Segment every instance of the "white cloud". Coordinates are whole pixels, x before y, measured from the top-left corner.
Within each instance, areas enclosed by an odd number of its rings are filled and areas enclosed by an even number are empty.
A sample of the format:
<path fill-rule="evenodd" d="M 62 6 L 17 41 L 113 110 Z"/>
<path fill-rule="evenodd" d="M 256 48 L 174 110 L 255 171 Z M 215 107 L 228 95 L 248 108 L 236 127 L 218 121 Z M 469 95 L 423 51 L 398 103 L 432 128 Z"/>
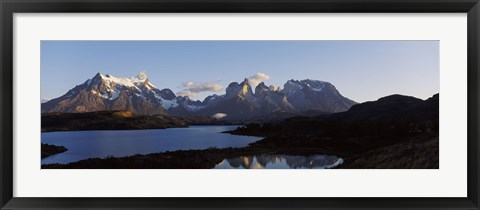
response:
<path fill-rule="evenodd" d="M 228 115 L 224 113 L 217 113 L 211 116 L 216 119 L 221 119 L 226 117 Z"/>
<path fill-rule="evenodd" d="M 177 95 L 183 96 L 187 96 L 192 97 L 197 95 L 198 93 L 203 92 L 219 92 L 223 90 L 223 86 L 222 85 L 211 82 L 198 83 L 190 82 L 186 82 L 182 84 L 182 90 L 178 92 L 177 91 Z"/>
<path fill-rule="evenodd" d="M 187 82 L 183 84 L 183 87 L 190 87 L 194 86 L 194 83 L 192 82 Z"/>
<path fill-rule="evenodd" d="M 182 96 L 186 96 L 191 98 L 197 95 L 197 93 L 193 93 L 189 91 L 179 91 L 181 92 L 177 92 L 176 95 Z"/>
<path fill-rule="evenodd" d="M 251 86 L 255 87 L 260 83 L 263 81 L 271 79 L 270 78 L 270 76 L 264 73 L 259 72 L 254 75 L 249 77 L 248 76 L 248 80 Z"/>

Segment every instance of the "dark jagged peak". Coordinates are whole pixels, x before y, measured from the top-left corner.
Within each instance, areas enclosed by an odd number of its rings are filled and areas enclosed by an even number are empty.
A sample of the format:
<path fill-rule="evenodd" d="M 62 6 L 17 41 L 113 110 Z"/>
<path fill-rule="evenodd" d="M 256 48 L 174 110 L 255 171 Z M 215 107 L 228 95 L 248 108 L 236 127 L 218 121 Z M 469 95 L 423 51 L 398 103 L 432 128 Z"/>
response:
<path fill-rule="evenodd" d="M 190 106 L 197 106 L 198 109 L 198 106 L 202 106 L 203 105 L 202 101 L 198 100 L 193 100 L 191 99 L 187 96 L 178 96 L 177 99 L 178 102 L 182 104 L 185 108 L 190 109 L 191 109 L 195 108 Z"/>
<path fill-rule="evenodd" d="M 237 91 L 240 85 L 240 84 L 236 82 L 231 82 L 233 83 L 230 83 L 226 89 L 226 95 L 229 96 L 234 95 Z"/>
<path fill-rule="evenodd" d="M 269 87 L 266 86 L 264 82 L 260 82 L 262 83 L 259 83 L 255 89 L 255 95 L 257 96 L 261 96 L 265 95 L 268 91 L 271 91 Z"/>
<path fill-rule="evenodd" d="M 245 84 L 249 85 L 249 80 L 246 78 L 244 78 L 244 81 L 240 84 L 243 85 L 247 85 Z"/>
<path fill-rule="evenodd" d="M 203 103 L 199 100 L 194 100 L 192 99 L 188 96 L 178 96 L 177 99 L 179 102 L 185 102 L 189 104 L 194 104 Z"/>
<path fill-rule="evenodd" d="M 229 87 L 238 87 L 239 85 L 240 84 L 236 82 L 232 82 L 228 85 L 227 89 Z"/>
<path fill-rule="evenodd" d="M 276 92 L 280 91 L 280 87 L 275 87 L 274 85 L 270 85 L 269 88 L 270 91 L 278 91 Z"/>
<path fill-rule="evenodd" d="M 246 77 L 242 83 L 240 83 L 241 89 L 242 90 L 240 90 L 243 95 L 251 93 L 253 93 L 252 88 L 250 84 L 250 82 Z"/>
<path fill-rule="evenodd" d="M 302 89 L 303 89 L 303 87 L 299 81 L 291 79 L 292 80 L 288 80 L 284 85 L 284 89 L 283 87 L 282 92 L 288 95 L 289 95 L 293 94 Z"/>
<path fill-rule="evenodd" d="M 94 83 L 97 83 L 103 80 L 104 75 L 99 72 L 93 77 L 93 78 L 86 81 L 88 83 L 89 83 L 88 85 L 91 83 L 87 81 L 89 81 L 89 80 Z"/>
<path fill-rule="evenodd" d="M 210 95 L 205 98 L 203 102 L 206 103 L 217 100 L 223 98 L 224 95 L 220 95 L 214 94 L 212 95 Z"/>
<path fill-rule="evenodd" d="M 207 102 L 215 99 L 219 97 L 217 94 L 215 94 L 207 96 L 204 100 L 204 102 Z"/>
<path fill-rule="evenodd" d="M 97 72 L 93 78 L 93 79 L 97 78 L 101 79 L 103 76 L 104 75 L 99 72 Z"/>
<path fill-rule="evenodd" d="M 229 85 L 226 89 L 226 96 L 229 97 L 238 96 L 242 98 L 249 98 L 254 95 L 251 87 L 247 78 L 245 78 L 243 82 L 239 84 L 237 82 L 233 82 L 229 84 Z"/>
<path fill-rule="evenodd" d="M 213 94 L 208 96 L 203 100 L 202 104 L 206 106 L 216 104 L 222 101 L 222 100 L 225 96 L 226 95 L 221 95 Z"/>
<path fill-rule="evenodd" d="M 179 95 L 177 98 L 177 100 L 182 101 L 190 100 L 189 96 L 185 96 Z"/>
<path fill-rule="evenodd" d="M 160 90 L 160 95 L 163 99 L 172 100 L 176 98 L 176 96 L 173 92 L 173 91 L 167 88 Z"/>
<path fill-rule="evenodd" d="M 266 90 L 267 90 L 270 88 L 266 86 L 264 82 L 262 82 L 257 85 L 256 89 L 259 88 Z"/>

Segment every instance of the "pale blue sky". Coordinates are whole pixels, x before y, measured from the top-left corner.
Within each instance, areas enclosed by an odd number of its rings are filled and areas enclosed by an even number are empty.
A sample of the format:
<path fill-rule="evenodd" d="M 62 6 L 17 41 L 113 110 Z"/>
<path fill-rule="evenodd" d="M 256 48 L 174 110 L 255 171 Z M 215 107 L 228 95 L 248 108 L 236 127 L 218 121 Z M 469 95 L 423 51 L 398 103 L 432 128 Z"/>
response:
<path fill-rule="evenodd" d="M 188 82 L 192 82 L 197 85 L 206 83 L 217 88 L 221 86 L 220 92 L 199 92 L 191 98 L 202 100 L 209 94 L 222 94 L 231 81 L 241 82 L 245 78 L 260 72 L 268 75 L 270 79 L 264 82 L 268 85 L 282 86 L 289 79 L 311 79 L 331 82 L 343 95 L 357 102 L 371 101 L 387 95 L 396 94 L 409 95 L 425 99 L 439 92 L 439 41 L 41 41 L 41 97 L 51 99 L 63 95 L 70 89 L 92 77 L 98 72 L 119 77 L 132 77 L 141 72 L 147 72 L 150 81 L 160 89 L 169 88 L 176 93 L 186 90 L 182 85 Z"/>

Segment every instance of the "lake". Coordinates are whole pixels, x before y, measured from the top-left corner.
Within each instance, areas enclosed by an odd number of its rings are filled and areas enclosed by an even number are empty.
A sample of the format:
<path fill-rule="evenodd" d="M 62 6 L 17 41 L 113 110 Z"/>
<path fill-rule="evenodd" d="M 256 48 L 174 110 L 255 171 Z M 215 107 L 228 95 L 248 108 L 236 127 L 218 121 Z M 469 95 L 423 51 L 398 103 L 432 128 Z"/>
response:
<path fill-rule="evenodd" d="M 273 154 L 260 154 L 262 155 L 248 156 L 241 156 L 233 158 L 225 159 L 214 167 L 214 169 L 321 169 L 332 168 L 339 165 L 343 163 L 343 159 L 333 155 L 322 155 L 300 156 L 295 155 Z"/>
<path fill-rule="evenodd" d="M 262 139 L 262 137 L 244 136 L 227 134 L 222 132 L 236 129 L 239 126 L 191 126 L 187 128 L 154 129 L 150 130 L 133 130 L 77 131 L 53 132 L 41 133 L 41 140 L 42 143 L 64 146 L 69 150 L 66 152 L 50 156 L 41 160 L 41 164 L 61 163 L 64 164 L 90 158 L 113 156 L 118 157 L 135 155 L 136 154 L 148 154 L 168 151 L 198 149 L 206 149 L 212 147 L 222 148 L 231 147 L 244 147 L 251 143 Z"/>

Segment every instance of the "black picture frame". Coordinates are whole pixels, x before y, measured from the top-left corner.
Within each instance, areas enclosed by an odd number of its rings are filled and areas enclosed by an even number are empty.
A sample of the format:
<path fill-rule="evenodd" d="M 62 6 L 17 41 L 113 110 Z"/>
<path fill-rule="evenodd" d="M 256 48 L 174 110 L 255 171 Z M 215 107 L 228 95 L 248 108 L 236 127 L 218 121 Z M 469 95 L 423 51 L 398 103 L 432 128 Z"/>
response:
<path fill-rule="evenodd" d="M 1 136 L 0 153 L 1 162 L 0 169 L 0 203 L 1 209 L 65 209 L 69 208 L 86 209 L 313 209 L 387 209 L 479 209 L 479 154 L 480 150 L 478 141 L 479 133 L 478 125 L 479 113 L 479 67 L 480 5 L 478 0 L 323 0 L 182 0 L 87 0 L 83 1 L 73 0 L 0 0 L 1 16 L 1 46 L 0 65 L 1 63 L 0 106 L 0 132 Z M 343 13 L 467 13 L 468 23 L 468 157 L 468 196 L 464 198 L 23 198 L 13 197 L 13 129 L 13 72 L 13 13 L 92 13 L 152 13 L 156 12 L 177 13 L 193 12 L 252 13 L 262 12 L 271 13 L 316 13 L 320 12 Z"/>

